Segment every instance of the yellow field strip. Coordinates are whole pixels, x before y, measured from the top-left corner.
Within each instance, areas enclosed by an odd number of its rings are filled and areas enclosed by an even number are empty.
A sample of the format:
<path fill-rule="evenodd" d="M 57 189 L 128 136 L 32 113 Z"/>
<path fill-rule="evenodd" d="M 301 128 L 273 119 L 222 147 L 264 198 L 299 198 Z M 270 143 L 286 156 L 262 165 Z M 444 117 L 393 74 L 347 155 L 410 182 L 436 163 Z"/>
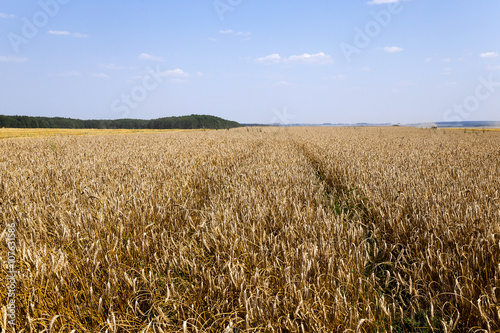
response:
<path fill-rule="evenodd" d="M 19 128 L 0 128 L 0 139 L 8 138 L 23 137 L 35 138 L 36 137 L 64 136 L 69 135 L 115 135 L 126 134 L 149 133 L 174 132 L 177 131 L 194 131 L 192 130 L 166 129 L 41 129 Z"/>
<path fill-rule="evenodd" d="M 499 132 L 500 130 L 500 128 L 463 128 L 441 128 L 439 129 L 457 130 L 471 131 L 482 132 Z"/>

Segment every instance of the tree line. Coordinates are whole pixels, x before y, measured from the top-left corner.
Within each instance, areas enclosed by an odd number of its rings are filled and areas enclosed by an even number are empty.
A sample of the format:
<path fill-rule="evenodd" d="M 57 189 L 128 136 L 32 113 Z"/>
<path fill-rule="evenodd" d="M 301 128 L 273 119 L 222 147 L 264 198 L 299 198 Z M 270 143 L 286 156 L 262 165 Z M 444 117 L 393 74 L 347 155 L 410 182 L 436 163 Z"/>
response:
<path fill-rule="evenodd" d="M 172 117 L 167 117 L 149 120 L 133 119 L 97 120 L 86 120 L 57 117 L 41 117 L 0 115 L 0 128 L 58 128 L 81 129 L 204 129 L 227 129 L 243 126 L 235 121 L 230 121 L 219 117 L 207 115 L 195 115 Z"/>

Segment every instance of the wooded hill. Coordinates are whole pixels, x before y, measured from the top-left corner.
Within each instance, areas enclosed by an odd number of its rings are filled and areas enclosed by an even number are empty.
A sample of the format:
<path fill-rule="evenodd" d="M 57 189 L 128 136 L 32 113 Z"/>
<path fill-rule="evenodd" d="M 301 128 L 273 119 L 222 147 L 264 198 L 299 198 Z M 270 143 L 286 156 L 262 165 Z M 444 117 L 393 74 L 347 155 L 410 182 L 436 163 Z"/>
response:
<path fill-rule="evenodd" d="M 0 115 L 0 128 L 54 128 L 89 129 L 203 129 L 227 129 L 243 126 L 235 121 L 230 121 L 219 117 L 207 115 L 194 115 L 174 117 L 168 117 L 149 120 L 133 119 L 99 120 L 84 120 L 68 118 L 54 117 L 7 116 L 5 115 Z"/>

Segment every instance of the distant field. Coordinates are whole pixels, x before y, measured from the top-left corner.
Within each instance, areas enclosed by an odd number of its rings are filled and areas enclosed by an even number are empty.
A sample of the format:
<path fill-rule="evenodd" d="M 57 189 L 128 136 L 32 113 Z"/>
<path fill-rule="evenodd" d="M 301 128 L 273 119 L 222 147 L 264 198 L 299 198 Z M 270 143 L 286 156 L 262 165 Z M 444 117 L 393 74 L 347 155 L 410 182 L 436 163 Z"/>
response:
<path fill-rule="evenodd" d="M 153 129 L 32 129 L 28 128 L 24 129 L 10 128 L 0 128 L 0 139 L 6 138 L 27 137 L 35 138 L 42 137 L 74 135 L 80 136 L 83 135 L 116 135 L 123 134 L 146 133 L 176 132 L 181 131 L 198 131 L 196 130 L 190 130 L 168 129 L 163 130 Z M 500 131 L 500 129 L 492 128 L 481 129 L 475 128 L 444 128 L 438 130 L 456 130 L 478 132 L 493 132 Z"/>
<path fill-rule="evenodd" d="M 211 131 L 137 131 L 149 135 L 138 135 L 131 131 L 47 130 L 0 130 L 1 135 L 34 136 L 30 138 L 0 140 L 0 325 L 7 322 L 8 258 L 14 259 L 17 332 L 333 332 L 500 332 L 500 131 L 438 130 L 396 127 L 374 128 L 282 128 L 264 127 Z M 8 248 L 7 237 L 15 237 L 16 248 Z"/>
<path fill-rule="evenodd" d="M 188 130 L 175 130 L 171 129 L 167 130 L 145 129 L 42 129 L 38 128 L 34 129 L 28 128 L 0 128 L 0 139 L 4 138 L 27 137 L 34 137 L 32 138 L 40 137 L 74 135 L 114 135 L 121 134 L 144 133 L 155 133 L 179 131 L 190 131 Z"/>
<path fill-rule="evenodd" d="M 450 128 L 450 130 L 459 130 L 464 131 L 481 132 L 500 132 L 500 128 L 487 128 L 483 129 L 473 128 Z"/>

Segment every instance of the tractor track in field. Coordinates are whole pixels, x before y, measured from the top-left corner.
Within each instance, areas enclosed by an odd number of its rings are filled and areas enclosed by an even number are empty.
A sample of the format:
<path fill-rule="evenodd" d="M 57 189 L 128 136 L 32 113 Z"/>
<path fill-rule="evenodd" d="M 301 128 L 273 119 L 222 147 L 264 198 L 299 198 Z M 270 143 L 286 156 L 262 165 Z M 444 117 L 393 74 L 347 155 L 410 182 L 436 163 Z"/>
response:
<path fill-rule="evenodd" d="M 348 185 L 337 170 L 330 170 L 315 153 L 304 144 L 291 139 L 298 152 L 305 157 L 317 176 L 318 182 L 324 186 L 324 193 L 326 198 L 332 201 L 331 209 L 338 214 L 344 213 L 349 218 L 353 217 L 354 212 L 359 213 L 357 214 L 361 223 L 373 221 L 375 217 L 373 213 L 368 208 L 365 202 L 354 197 L 353 193 L 356 189 Z"/>
<path fill-rule="evenodd" d="M 393 292 L 396 287 L 395 276 L 400 275 L 404 275 L 404 272 L 395 268 L 395 261 L 390 264 L 391 251 L 380 251 L 378 244 L 382 244 L 386 241 L 378 237 L 379 233 L 376 229 L 384 224 L 382 217 L 373 210 L 369 208 L 366 200 L 363 194 L 354 195 L 354 191 L 360 191 L 348 185 L 347 179 L 342 179 L 339 171 L 330 169 L 321 159 L 322 158 L 305 144 L 290 138 L 298 152 L 304 156 L 316 174 L 319 183 L 324 186 L 324 194 L 327 204 L 332 212 L 338 215 L 342 214 L 345 221 L 349 223 L 355 223 L 361 225 L 365 232 L 365 237 L 364 241 L 368 244 L 369 254 L 369 260 L 365 267 L 365 276 L 367 280 L 374 274 L 378 283 L 371 285 L 387 297 L 394 297 Z M 404 312 L 408 310 L 410 306 L 410 296 L 404 291 L 402 291 L 398 302 Z M 396 246 L 396 252 L 400 250 L 400 246 Z M 401 332 L 405 331 L 405 328 L 401 328 Z"/>

